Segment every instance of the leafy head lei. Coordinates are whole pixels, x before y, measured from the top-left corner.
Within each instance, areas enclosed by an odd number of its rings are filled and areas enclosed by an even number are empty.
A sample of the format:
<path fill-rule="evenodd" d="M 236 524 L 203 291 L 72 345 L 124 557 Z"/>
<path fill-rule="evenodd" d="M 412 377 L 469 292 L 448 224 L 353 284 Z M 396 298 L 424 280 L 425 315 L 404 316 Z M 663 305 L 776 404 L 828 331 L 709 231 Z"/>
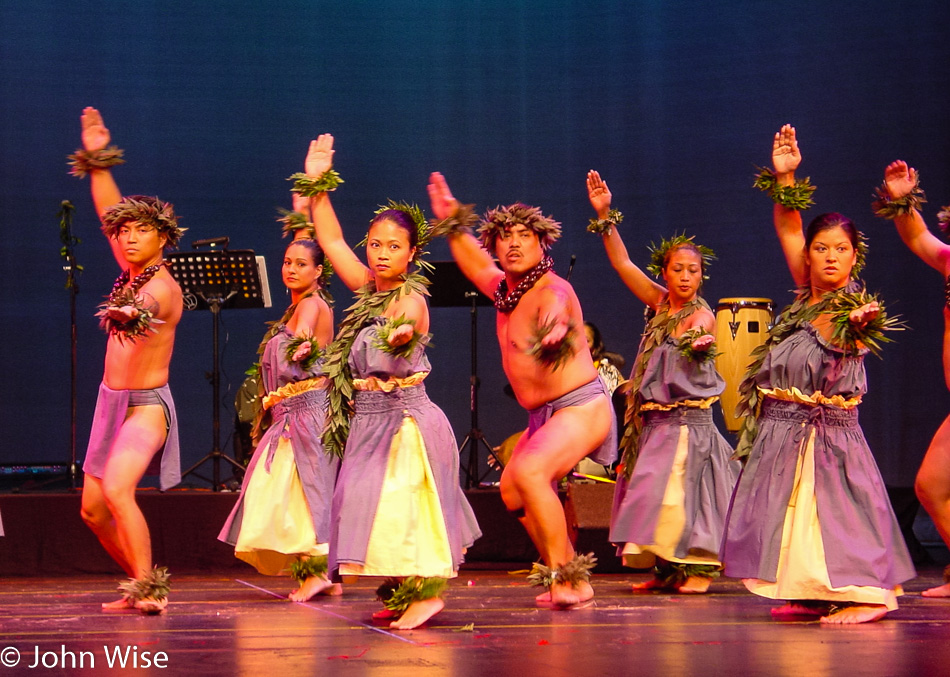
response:
<path fill-rule="evenodd" d="M 519 202 L 511 205 L 490 210 L 485 215 L 478 229 L 478 234 L 485 249 L 489 252 L 493 252 L 498 238 L 502 236 L 504 232 L 517 225 L 521 225 L 537 234 L 542 248 L 546 253 L 561 235 L 561 224 L 549 216 L 544 216 L 539 207 L 532 207 Z"/>
<path fill-rule="evenodd" d="M 657 278 L 661 278 L 669 256 L 675 249 L 684 248 L 697 252 L 700 256 L 702 265 L 703 281 L 708 279 L 707 271 L 712 262 L 716 257 L 712 249 L 694 242 L 694 236 L 687 237 L 684 233 L 673 236 L 670 240 L 662 239 L 659 245 L 650 244 L 649 248 L 651 255 L 651 261 L 647 268 L 648 272 Z"/>
<path fill-rule="evenodd" d="M 379 221 L 381 216 L 385 216 L 385 212 L 394 211 L 401 212 L 410 218 L 416 230 L 415 254 L 412 261 L 418 264 L 421 268 L 429 270 L 434 269 L 431 264 L 422 259 L 427 254 L 426 247 L 432 240 L 431 225 L 417 204 L 412 204 L 402 201 L 397 202 L 391 199 L 384 205 L 380 205 L 374 213 L 374 217 L 371 221 L 371 225 Z M 357 246 L 365 246 L 368 239 L 368 233 L 363 239 Z"/>
<path fill-rule="evenodd" d="M 153 226 L 160 234 L 165 235 L 167 239 L 166 248 L 175 248 L 185 230 L 178 225 L 178 219 L 173 210 L 173 205 L 150 196 L 134 195 L 124 197 L 116 204 L 106 209 L 102 216 L 102 229 L 106 236 L 110 238 L 116 237 L 119 227 L 132 222 Z"/>

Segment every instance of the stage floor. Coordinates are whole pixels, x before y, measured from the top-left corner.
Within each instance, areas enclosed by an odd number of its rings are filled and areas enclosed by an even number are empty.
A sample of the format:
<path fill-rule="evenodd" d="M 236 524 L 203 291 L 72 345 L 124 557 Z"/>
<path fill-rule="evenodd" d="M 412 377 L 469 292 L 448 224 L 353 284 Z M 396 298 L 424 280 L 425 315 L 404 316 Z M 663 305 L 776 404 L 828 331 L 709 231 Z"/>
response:
<path fill-rule="evenodd" d="M 595 575 L 596 604 L 584 609 L 563 612 L 534 608 L 535 588 L 528 587 L 523 576 L 501 571 L 463 571 L 450 587 L 445 610 L 420 629 L 399 633 L 371 625 L 370 614 L 379 607 L 374 598 L 375 584 L 367 580 L 347 587 L 344 596 L 296 604 L 284 598 L 293 583 L 288 579 L 246 575 L 175 575 L 170 607 L 164 616 L 146 617 L 134 612 L 102 613 L 99 604 L 116 598 L 110 577 L 6 578 L 0 588 L 0 659 L 9 674 L 22 674 L 39 659 L 38 674 L 116 674 L 116 650 L 127 657 L 126 672 L 158 659 L 168 674 L 211 675 L 423 675 L 434 674 L 537 677 L 631 674 L 700 675 L 937 675 L 950 673 L 950 601 L 921 598 L 919 591 L 938 582 L 939 572 L 931 569 L 909 583 L 899 609 L 880 622 L 850 627 L 824 627 L 815 622 L 775 622 L 770 619 L 771 602 L 748 594 L 737 580 L 715 581 L 708 595 L 631 594 L 629 584 L 647 578 L 644 574 Z M 16 649 L 20 663 L 10 670 Z"/>

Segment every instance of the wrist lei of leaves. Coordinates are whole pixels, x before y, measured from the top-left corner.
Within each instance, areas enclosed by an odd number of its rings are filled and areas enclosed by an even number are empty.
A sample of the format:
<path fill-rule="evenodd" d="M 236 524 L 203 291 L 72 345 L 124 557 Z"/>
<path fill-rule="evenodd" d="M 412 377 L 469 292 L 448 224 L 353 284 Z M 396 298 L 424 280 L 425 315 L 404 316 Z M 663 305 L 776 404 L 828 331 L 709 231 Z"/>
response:
<path fill-rule="evenodd" d="M 693 347 L 693 342 L 702 336 L 711 335 L 704 327 L 696 327 L 682 334 L 678 341 L 678 352 L 688 360 L 703 364 L 713 360 L 720 354 L 717 350 L 715 342 L 711 343 L 706 349 L 698 350 Z"/>
<path fill-rule="evenodd" d="M 591 571 L 597 563 L 597 559 L 592 552 L 585 555 L 576 554 L 573 559 L 557 567 L 549 567 L 539 562 L 535 562 L 528 576 L 529 584 L 549 588 L 556 583 L 565 583 L 575 588 L 578 583 L 590 581 Z"/>
<path fill-rule="evenodd" d="M 766 168 L 758 168 L 759 172 L 752 186 L 769 194 L 773 201 L 786 208 L 799 211 L 807 209 L 815 204 L 811 198 L 817 186 L 811 185 L 809 177 L 796 181 L 793 185 L 785 186 L 777 186 L 777 177 L 773 170 Z"/>
<path fill-rule="evenodd" d="M 925 193 L 920 187 L 918 175 L 914 185 L 909 193 L 897 199 L 891 198 L 887 189 L 886 182 L 875 188 L 874 195 L 875 199 L 872 203 L 872 209 L 877 217 L 888 219 L 893 219 L 899 216 L 908 215 L 915 210 L 919 211 L 923 203 L 927 202 Z"/>
<path fill-rule="evenodd" d="M 83 178 L 94 170 L 105 169 L 126 162 L 123 158 L 124 151 L 113 144 L 106 148 L 90 151 L 83 149 L 79 149 L 68 157 L 70 168 L 70 174 L 79 178 Z"/>
<path fill-rule="evenodd" d="M 360 330 L 384 313 L 388 305 L 402 296 L 414 293 L 428 296 L 427 286 L 429 282 L 426 278 L 416 273 L 410 273 L 400 286 L 378 293 L 372 281 L 359 290 L 357 301 L 347 310 L 349 314 L 340 322 L 336 338 L 325 350 L 324 371 L 328 379 L 328 413 L 322 439 L 326 453 L 342 458 L 349 431 L 349 420 L 352 413 L 353 380 L 348 361 L 349 354 Z"/>
<path fill-rule="evenodd" d="M 310 371 L 318 360 L 323 356 L 323 351 L 319 349 L 317 342 L 312 335 L 298 336 L 294 335 L 288 343 L 285 352 L 285 356 L 288 363 L 294 363 L 299 364 L 304 371 Z M 295 354 L 299 348 L 306 344 L 310 344 L 310 351 L 304 358 L 297 360 L 294 359 Z"/>
<path fill-rule="evenodd" d="M 623 219 L 622 213 L 618 210 L 614 209 L 610 209 L 605 219 L 601 219 L 591 218 L 587 227 L 587 231 L 593 233 L 601 235 L 605 235 L 610 233 L 611 229 L 619 225 Z"/>
<path fill-rule="evenodd" d="M 570 360 L 577 351 L 575 339 L 576 333 L 576 324 L 573 319 L 569 319 L 564 337 L 555 345 L 547 346 L 543 344 L 543 339 L 554 329 L 558 322 L 557 318 L 552 318 L 547 322 L 541 323 L 539 318 L 535 318 L 531 334 L 529 338 L 530 344 L 525 352 L 542 365 L 556 371 Z"/>
<path fill-rule="evenodd" d="M 401 581 L 391 577 L 376 589 L 377 598 L 382 601 L 386 609 L 401 614 L 414 602 L 441 597 L 448 585 L 447 579 L 432 577 L 410 576 Z"/>
<path fill-rule="evenodd" d="M 431 233 L 432 237 L 450 237 L 463 234 L 472 234 L 473 228 L 478 222 L 478 217 L 474 212 L 474 204 L 459 204 L 456 211 L 453 215 L 441 220 L 436 221 L 434 218 L 431 224 Z"/>
<path fill-rule="evenodd" d="M 309 220 L 308 216 L 302 212 L 279 208 L 278 211 L 280 215 L 276 220 L 282 224 L 282 237 L 293 236 L 300 230 L 306 231 L 308 239 L 316 239 L 316 235 L 313 224 Z"/>
<path fill-rule="evenodd" d="M 410 320 L 402 316 L 390 318 L 378 328 L 373 343 L 375 347 L 392 356 L 409 359 L 420 342 L 424 345 L 428 344 L 430 334 L 422 334 L 414 330 L 410 339 L 405 344 L 393 345 L 389 343 L 390 336 L 397 328 L 407 325 L 415 327 L 415 320 Z"/>
<path fill-rule="evenodd" d="M 335 170 L 329 169 L 319 176 L 315 178 L 311 177 L 304 173 L 300 172 L 293 174 L 286 180 L 295 181 L 291 191 L 305 197 L 313 197 L 321 193 L 331 192 L 344 182 L 341 177 Z"/>
<path fill-rule="evenodd" d="M 294 561 L 290 568 L 290 572 L 291 578 L 302 585 L 308 578 L 317 577 L 325 577 L 328 570 L 328 558 L 326 554 L 319 556 L 312 556 L 305 560 L 299 560 Z"/>
<path fill-rule="evenodd" d="M 156 325 L 165 322 L 155 317 L 152 310 L 137 293 L 166 263 L 162 262 L 148 267 L 129 284 L 130 274 L 128 270 L 124 270 L 114 282 L 113 288 L 106 301 L 99 306 L 100 310 L 95 315 L 100 318 L 100 327 L 110 335 L 116 335 L 120 341 L 127 339 L 132 342 L 147 335 L 150 331 L 157 334 Z M 137 311 L 136 316 L 124 321 L 112 317 L 109 312 L 120 309 L 130 307 Z"/>
<path fill-rule="evenodd" d="M 658 246 L 651 242 L 648 248 L 651 256 L 650 263 L 646 266 L 646 270 L 657 279 L 661 278 L 669 252 L 679 247 L 686 245 L 696 248 L 699 252 L 702 260 L 703 280 L 708 280 L 708 268 L 717 257 L 712 249 L 694 242 L 695 236 L 687 236 L 683 233 L 675 235 L 668 240 L 664 237 Z"/>
<path fill-rule="evenodd" d="M 119 585 L 118 591 L 129 599 L 135 601 L 147 599 L 162 601 L 167 597 L 170 590 L 170 575 L 166 567 L 155 567 L 139 579 L 131 578 Z"/>
<path fill-rule="evenodd" d="M 640 409 L 641 405 L 640 389 L 647 365 L 655 349 L 663 343 L 687 317 L 701 308 L 708 306 L 702 298 L 698 296 L 685 304 L 683 308 L 671 316 L 668 298 L 661 303 L 652 319 L 647 324 L 643 333 L 641 348 L 634 365 L 630 386 L 627 392 L 624 429 L 620 444 L 624 476 L 629 479 L 632 474 L 639 451 L 639 440 L 642 430 L 643 422 Z"/>

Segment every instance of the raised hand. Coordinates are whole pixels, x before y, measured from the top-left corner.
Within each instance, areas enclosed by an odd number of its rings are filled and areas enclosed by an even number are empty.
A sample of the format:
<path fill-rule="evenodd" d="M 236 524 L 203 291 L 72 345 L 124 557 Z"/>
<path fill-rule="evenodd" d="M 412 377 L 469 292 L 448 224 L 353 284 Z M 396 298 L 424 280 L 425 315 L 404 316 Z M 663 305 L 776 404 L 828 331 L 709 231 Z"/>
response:
<path fill-rule="evenodd" d="M 82 140 L 85 150 L 90 151 L 95 151 L 103 149 L 109 144 L 111 137 L 109 130 L 105 126 L 99 111 L 92 107 L 85 107 L 81 116 Z"/>
<path fill-rule="evenodd" d="M 605 218 L 609 211 L 612 199 L 612 195 L 606 183 L 601 177 L 598 172 L 594 170 L 590 170 L 587 175 L 587 184 L 588 194 L 591 204 L 600 219 Z"/>
<path fill-rule="evenodd" d="M 917 184 L 917 173 L 915 169 L 909 167 L 905 161 L 899 160 L 892 163 L 885 169 L 884 180 L 890 198 L 896 200 L 908 195 Z"/>
<path fill-rule="evenodd" d="M 312 178 L 317 178 L 332 168 L 334 151 L 333 148 L 333 136 L 330 134 L 321 134 L 317 139 L 311 141 L 305 163 L 305 173 Z"/>
<path fill-rule="evenodd" d="M 445 219 L 455 215 L 459 206 L 458 200 L 453 197 L 451 192 L 443 175 L 438 172 L 433 172 L 430 176 L 430 180 L 428 186 L 428 191 L 430 198 L 433 214 L 439 219 Z"/>
<path fill-rule="evenodd" d="M 801 162 L 802 158 L 797 141 L 795 128 L 790 125 L 786 124 L 775 135 L 773 142 L 772 157 L 774 169 L 777 174 L 787 174 L 795 171 Z"/>

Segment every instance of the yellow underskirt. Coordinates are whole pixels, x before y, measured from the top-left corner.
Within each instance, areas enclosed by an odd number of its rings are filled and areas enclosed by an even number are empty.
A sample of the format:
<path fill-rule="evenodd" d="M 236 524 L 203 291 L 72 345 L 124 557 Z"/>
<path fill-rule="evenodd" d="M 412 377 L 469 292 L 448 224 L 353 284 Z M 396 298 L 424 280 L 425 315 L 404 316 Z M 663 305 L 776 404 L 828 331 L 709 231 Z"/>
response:
<path fill-rule="evenodd" d="M 236 557 L 252 565 L 261 573 L 267 575 L 287 574 L 294 561 L 308 557 L 328 554 L 328 543 L 318 543 L 311 516 L 294 460 L 290 439 L 280 437 L 269 471 L 265 467 L 266 459 L 262 454 L 245 490 L 243 516 L 235 551 Z"/>
<path fill-rule="evenodd" d="M 814 428 L 806 441 L 797 466 L 793 489 L 786 512 L 776 583 L 757 579 L 743 579 L 744 584 L 751 592 L 764 597 L 781 600 L 823 600 L 887 606 L 888 611 L 897 609 L 896 596 L 903 594 L 901 585 L 892 590 L 869 586 L 854 586 L 832 587 L 826 565 L 815 495 Z"/>
<path fill-rule="evenodd" d="M 385 477 L 368 544 L 365 564 L 340 563 L 340 575 L 389 576 L 455 577 L 448 537 L 437 489 L 420 430 L 412 416 L 406 416 L 391 443 Z"/>
<path fill-rule="evenodd" d="M 671 474 L 664 495 L 654 535 L 654 542 L 650 544 L 625 543 L 622 553 L 624 565 L 633 568 L 647 568 L 653 566 L 657 558 L 676 563 L 712 565 L 720 566 L 717 554 L 704 551 L 690 551 L 684 559 L 674 555 L 686 522 L 684 481 L 689 441 L 689 427 L 681 424 Z"/>

